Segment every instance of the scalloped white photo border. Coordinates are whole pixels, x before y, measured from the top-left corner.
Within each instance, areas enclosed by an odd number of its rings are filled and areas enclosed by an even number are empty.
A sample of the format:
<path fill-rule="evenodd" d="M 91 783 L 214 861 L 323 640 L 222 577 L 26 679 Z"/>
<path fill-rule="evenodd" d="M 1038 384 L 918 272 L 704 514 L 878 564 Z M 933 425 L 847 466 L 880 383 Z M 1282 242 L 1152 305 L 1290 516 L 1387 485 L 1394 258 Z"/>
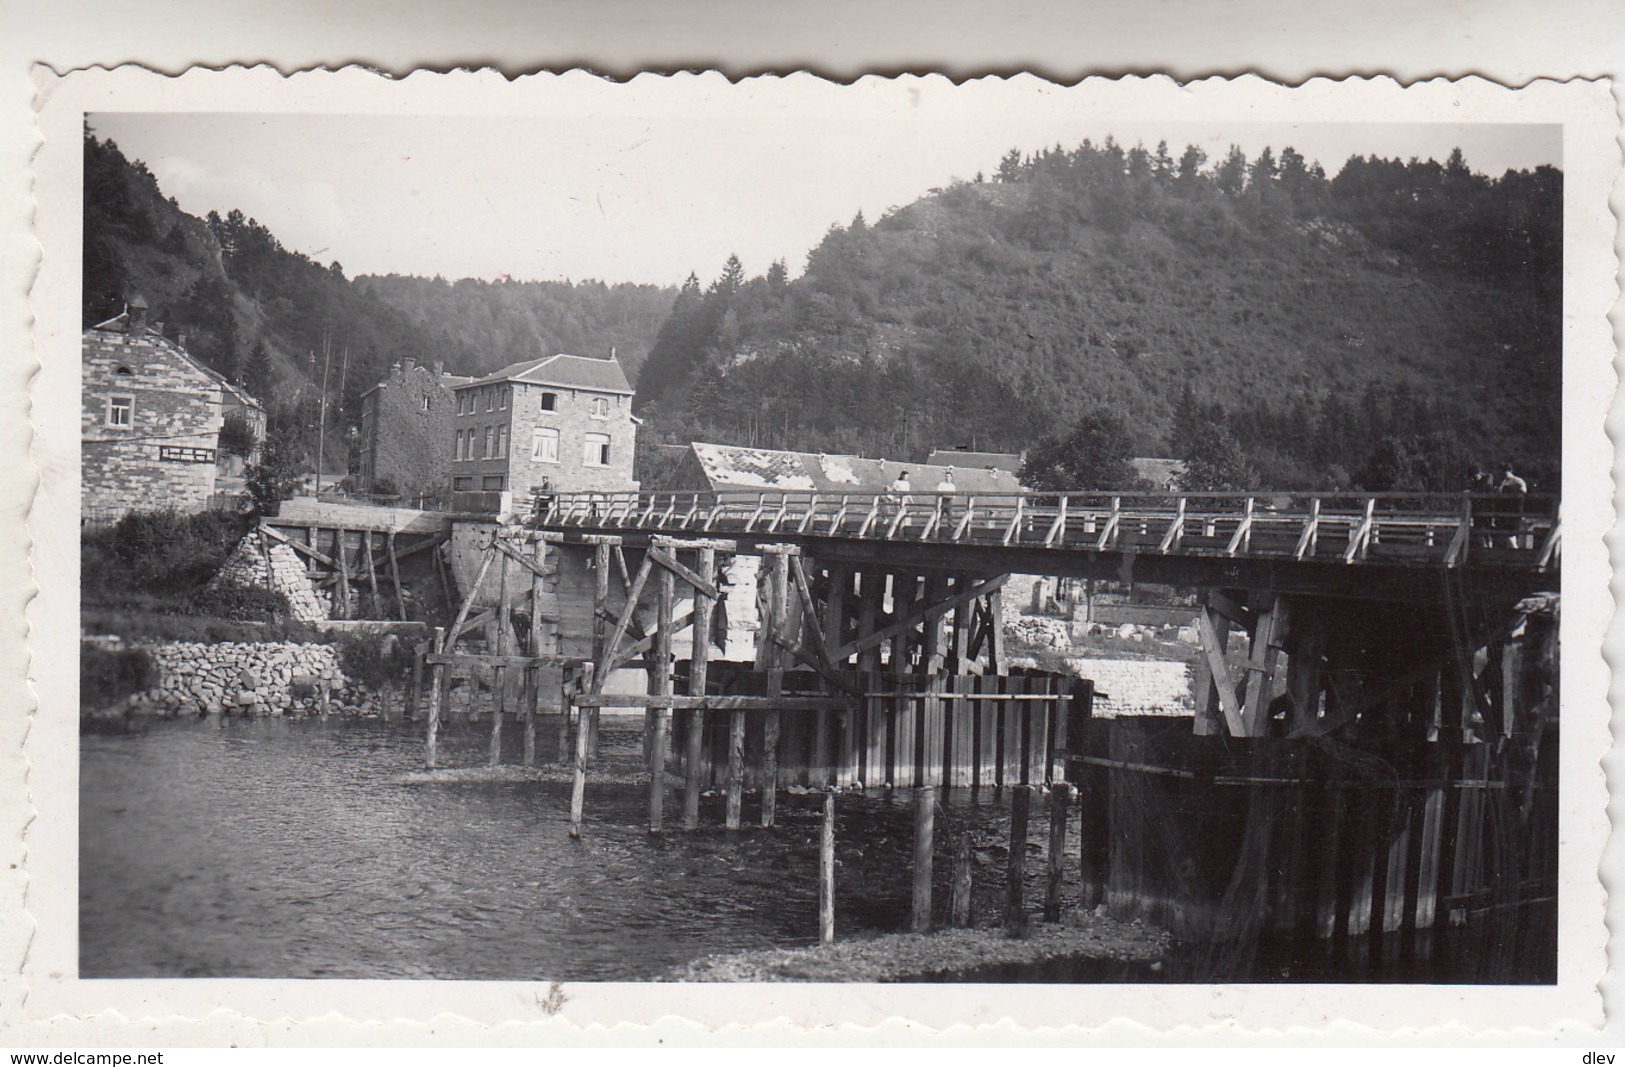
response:
<path fill-rule="evenodd" d="M 23 1020 L 149 1020 L 176 1043 L 208 1044 L 248 1035 L 255 1044 L 416 1043 L 458 1034 L 458 1043 L 589 1042 L 608 1038 L 598 1027 L 661 1023 L 687 1033 L 773 1023 L 805 1030 L 909 1023 L 911 1034 L 967 1026 L 1026 1036 L 1081 1034 L 1132 1044 L 1246 1035 L 1388 1035 L 1587 1032 L 1603 1024 L 1602 981 L 1608 968 L 1603 864 L 1611 796 L 1603 761 L 1617 781 L 1604 644 L 1613 611 L 1606 535 L 1614 523 L 1613 446 L 1603 430 L 1615 393 L 1616 220 L 1608 200 L 1621 168 L 1616 107 L 1608 82 L 1538 82 L 1513 90 L 1478 78 L 1400 85 L 1390 79 L 1314 80 L 1293 88 L 1251 77 L 1178 83 L 1166 77 L 1103 79 L 1061 85 L 1028 75 L 954 82 L 940 76 L 866 77 L 846 86 L 804 74 L 730 81 L 718 74 L 641 75 L 620 83 L 580 71 L 509 79 L 492 72 L 417 73 L 395 80 L 358 68 L 283 75 L 269 68 L 195 69 L 175 78 L 123 67 L 35 76 L 41 146 L 32 165 L 40 266 L 34 287 L 33 463 L 40 483 L 29 521 L 39 594 L 28 609 L 31 695 L 24 781 L 6 780 L 0 803 L 31 818 L 25 832 L 26 916 L 32 928 L 24 959 L 3 961 L 26 985 Z M 703 985 L 564 982 L 562 1010 L 550 1015 L 547 982 L 332 981 L 81 979 L 77 976 L 77 715 L 81 120 L 84 113 L 173 111 L 481 115 L 629 113 L 698 115 L 742 110 L 815 111 L 834 94 L 861 94 L 867 107 L 890 112 L 923 98 L 944 106 L 1013 107 L 1039 93 L 1074 99 L 1081 113 L 1186 124 L 1212 121 L 1556 123 L 1564 128 L 1563 508 L 1564 512 L 1559 982 L 1554 986 L 1283 985 Z"/>

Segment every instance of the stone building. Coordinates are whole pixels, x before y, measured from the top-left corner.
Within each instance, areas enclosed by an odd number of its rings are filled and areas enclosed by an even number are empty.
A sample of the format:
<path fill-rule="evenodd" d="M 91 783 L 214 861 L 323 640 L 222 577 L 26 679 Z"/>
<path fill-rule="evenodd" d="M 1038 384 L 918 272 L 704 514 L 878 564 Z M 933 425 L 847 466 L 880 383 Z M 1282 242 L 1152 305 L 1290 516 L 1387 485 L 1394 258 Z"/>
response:
<path fill-rule="evenodd" d="M 390 375 L 362 395 L 359 437 L 356 446 L 356 487 L 363 492 L 387 491 L 399 493 L 405 503 L 449 492 L 452 466 L 454 389 L 473 380 L 467 377 L 447 374 L 439 361 L 425 367 L 409 357 L 391 367 Z"/>
<path fill-rule="evenodd" d="M 637 419 L 631 414 L 632 389 L 618 361 L 561 354 L 507 366 L 494 373 L 454 388 L 452 487 L 459 507 L 502 512 L 525 507 L 537 491 L 636 491 L 632 470 Z"/>
<path fill-rule="evenodd" d="M 148 322 L 146 303 L 136 296 L 126 312 L 86 330 L 82 336 L 82 517 L 113 520 L 128 511 L 170 507 L 183 511 L 202 511 L 220 489 L 221 463 L 219 435 L 225 412 L 238 411 L 253 432 L 263 435 L 264 415 L 259 402 L 211 371 Z"/>

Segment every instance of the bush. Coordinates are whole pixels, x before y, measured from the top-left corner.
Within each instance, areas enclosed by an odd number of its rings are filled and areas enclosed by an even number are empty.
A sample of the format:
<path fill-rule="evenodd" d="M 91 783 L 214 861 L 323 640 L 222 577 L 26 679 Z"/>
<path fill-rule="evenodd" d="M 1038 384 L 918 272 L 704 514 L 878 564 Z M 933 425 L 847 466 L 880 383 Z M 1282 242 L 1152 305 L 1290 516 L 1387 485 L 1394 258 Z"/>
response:
<path fill-rule="evenodd" d="M 220 513 L 181 514 L 172 510 L 131 513 L 112 526 L 84 530 L 81 545 L 81 583 L 86 602 L 106 602 L 122 594 L 147 593 L 182 598 L 208 581 L 224 563 L 248 527 L 243 516 Z"/>
<path fill-rule="evenodd" d="M 287 618 L 291 610 L 286 596 L 277 591 L 257 587 L 223 584 L 206 587 L 194 593 L 189 602 L 192 613 L 213 616 L 238 621 L 263 621 L 274 622 Z"/>
<path fill-rule="evenodd" d="M 399 685 L 411 665 L 412 655 L 405 642 L 395 639 L 346 634 L 340 636 L 335 643 L 344 675 L 351 681 L 371 689 Z"/>
<path fill-rule="evenodd" d="M 108 650 L 92 644 L 82 644 L 80 656 L 80 701 L 82 713 L 97 712 L 134 693 L 149 689 L 158 684 L 157 669 L 150 655 L 142 649 Z"/>

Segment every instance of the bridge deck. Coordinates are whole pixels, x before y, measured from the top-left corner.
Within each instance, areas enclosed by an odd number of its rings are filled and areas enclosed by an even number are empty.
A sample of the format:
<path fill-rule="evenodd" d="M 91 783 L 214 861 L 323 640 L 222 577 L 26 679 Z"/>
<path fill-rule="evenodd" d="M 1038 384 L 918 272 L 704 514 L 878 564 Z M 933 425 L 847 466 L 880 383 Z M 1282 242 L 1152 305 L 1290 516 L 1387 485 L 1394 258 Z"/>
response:
<path fill-rule="evenodd" d="M 859 543 L 901 548 L 950 546 L 1227 560 L 1413 568 L 1488 566 L 1540 573 L 1556 569 L 1561 548 L 1557 498 L 1486 495 L 1348 494 L 1031 493 L 984 495 L 854 493 L 835 496 L 814 493 L 642 492 L 559 494 L 542 503 L 532 521 L 547 529 L 589 532 L 638 531 L 676 535 Z"/>

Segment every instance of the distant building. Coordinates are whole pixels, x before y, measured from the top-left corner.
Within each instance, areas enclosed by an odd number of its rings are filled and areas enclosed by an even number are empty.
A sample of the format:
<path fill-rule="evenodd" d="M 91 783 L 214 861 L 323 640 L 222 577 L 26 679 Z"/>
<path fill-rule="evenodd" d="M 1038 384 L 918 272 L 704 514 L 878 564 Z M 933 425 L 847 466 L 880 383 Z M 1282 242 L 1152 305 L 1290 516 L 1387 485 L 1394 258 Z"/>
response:
<path fill-rule="evenodd" d="M 932 493 L 950 477 L 956 493 L 967 495 L 1010 493 L 1021 491 L 1015 475 L 1006 470 L 943 464 L 917 464 L 844 455 L 804 453 L 695 442 L 675 478 L 676 488 L 746 495 L 762 492 L 811 492 L 835 496 L 845 493 L 874 493 L 887 491 L 904 471 L 912 492 Z"/>
<path fill-rule="evenodd" d="M 953 466 L 957 469 L 987 469 L 1003 471 L 1018 477 L 1025 457 L 1022 453 L 977 452 L 962 448 L 933 450 L 928 457 L 928 464 L 939 466 Z"/>
<path fill-rule="evenodd" d="M 392 365 L 389 376 L 362 395 L 359 433 L 356 445 L 355 487 L 362 492 L 388 490 L 410 499 L 449 492 L 452 477 L 455 388 L 473 380 L 468 377 L 446 374 L 440 362 L 423 367 L 410 357 Z"/>
<path fill-rule="evenodd" d="M 538 491 L 626 491 L 638 488 L 632 474 L 637 419 L 631 414 L 632 389 L 618 361 L 561 354 L 506 366 L 493 374 L 454 386 L 451 472 L 453 493 L 508 494 L 499 505 L 487 496 L 479 506 L 499 510 L 523 506 Z"/>
<path fill-rule="evenodd" d="M 163 336 L 160 328 L 148 324 L 146 302 L 135 296 L 126 312 L 86 330 L 82 336 L 82 516 L 111 519 L 129 511 L 171 507 L 183 511 L 203 511 L 218 490 L 223 467 L 232 464 L 220 454 L 219 437 L 224 415 L 232 412 L 242 418 L 256 442 L 264 436 L 264 412 L 259 402 L 189 355 L 182 345 Z"/>

